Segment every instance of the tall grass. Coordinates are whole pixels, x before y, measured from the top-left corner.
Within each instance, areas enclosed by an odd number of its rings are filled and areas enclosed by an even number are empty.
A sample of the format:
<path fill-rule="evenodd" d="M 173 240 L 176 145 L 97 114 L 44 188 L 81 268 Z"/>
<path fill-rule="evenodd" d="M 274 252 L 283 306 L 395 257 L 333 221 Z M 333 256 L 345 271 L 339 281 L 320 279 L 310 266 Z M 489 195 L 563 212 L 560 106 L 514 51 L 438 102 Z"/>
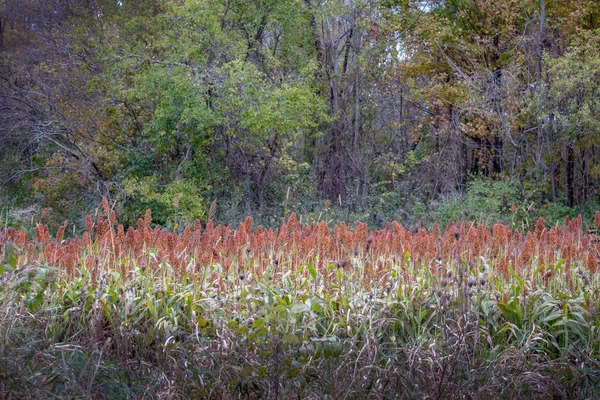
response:
<path fill-rule="evenodd" d="M 237 227 L 195 224 L 176 234 L 152 225 L 151 211 L 135 227 L 123 228 L 105 201 L 103 213 L 86 219 L 85 232 L 79 237 L 64 239 L 67 223 L 52 236 L 45 225 L 37 226 L 34 237 L 11 227 L 1 230 L 0 349 L 0 395 L 4 398 L 60 397 L 115 398 L 362 398 L 594 398 L 600 396 L 600 318 L 597 265 L 600 248 L 598 237 L 577 218 L 547 229 L 541 219 L 533 232 L 512 231 L 504 225 L 449 224 L 445 229 L 405 228 L 394 222 L 377 232 L 358 222 L 353 230 L 346 225 L 300 224 L 294 214 L 276 230 L 254 227 L 250 217 Z"/>

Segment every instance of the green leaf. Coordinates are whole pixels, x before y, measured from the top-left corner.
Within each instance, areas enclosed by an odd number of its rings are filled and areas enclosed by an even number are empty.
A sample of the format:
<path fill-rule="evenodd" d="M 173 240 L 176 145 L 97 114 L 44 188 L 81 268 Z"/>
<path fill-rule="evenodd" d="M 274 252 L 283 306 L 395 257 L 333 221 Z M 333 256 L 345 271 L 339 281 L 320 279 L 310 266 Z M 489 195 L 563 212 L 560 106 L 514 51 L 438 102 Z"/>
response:
<path fill-rule="evenodd" d="M 264 324 L 265 322 L 263 318 L 258 318 L 253 322 L 252 327 L 254 329 L 261 328 Z"/>
<path fill-rule="evenodd" d="M 310 311 L 310 309 L 306 304 L 302 303 L 298 303 L 293 305 L 290 310 L 293 313 L 298 314 Z"/>
<path fill-rule="evenodd" d="M 315 268 L 309 263 L 306 264 L 306 265 L 310 275 L 311 275 L 313 279 L 316 279 L 317 277 L 317 272 Z"/>
<path fill-rule="evenodd" d="M 300 344 L 301 342 L 300 338 L 297 335 L 293 334 L 285 334 L 282 339 L 284 343 L 291 344 Z"/>
<path fill-rule="evenodd" d="M 41 290 L 41 291 L 37 293 L 37 295 L 25 302 L 29 310 L 33 312 L 37 310 L 42 303 L 44 299 L 44 290 Z"/>
<path fill-rule="evenodd" d="M 17 268 L 18 259 L 17 252 L 20 250 L 17 246 L 10 242 L 5 243 L 4 258 L 4 263 L 0 265 L 0 274 L 7 272 L 11 272 Z"/>

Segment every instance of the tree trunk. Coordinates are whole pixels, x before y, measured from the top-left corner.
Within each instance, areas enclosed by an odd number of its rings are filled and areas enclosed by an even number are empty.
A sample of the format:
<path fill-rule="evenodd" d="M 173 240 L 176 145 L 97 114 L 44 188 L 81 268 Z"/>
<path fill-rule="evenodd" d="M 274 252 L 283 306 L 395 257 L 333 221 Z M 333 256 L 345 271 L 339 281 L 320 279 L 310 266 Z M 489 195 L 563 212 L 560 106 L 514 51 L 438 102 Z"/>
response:
<path fill-rule="evenodd" d="M 588 199 L 588 191 L 590 191 L 590 186 L 588 176 L 586 154 L 587 152 L 585 147 L 583 147 L 582 155 L 581 159 L 582 181 L 582 187 L 580 199 L 581 204 L 585 204 Z"/>
<path fill-rule="evenodd" d="M 0 19 L 0 51 L 1 53 L 4 49 L 4 35 L 5 23 L 3 19 L 1 17 Z"/>
<path fill-rule="evenodd" d="M 543 164 L 542 158 L 544 142 L 544 124 L 541 117 L 541 107 L 538 107 L 536 114 L 537 124 L 537 147 L 535 151 L 536 174 L 539 182 L 545 181 L 547 168 Z M 542 84 L 542 79 L 543 43 L 545 24 L 545 16 L 546 12 L 545 7 L 545 0 L 540 0 L 540 6 L 539 27 L 537 41 L 536 78 L 536 91 Z M 542 204 L 540 199 L 540 205 Z"/>
<path fill-rule="evenodd" d="M 541 82 L 542 70 L 543 42 L 545 25 L 545 17 L 546 13 L 545 6 L 545 0 L 540 0 L 540 8 L 539 27 L 537 41 L 537 49 L 536 72 L 536 80 L 538 83 Z"/>
<path fill-rule="evenodd" d="M 328 197 L 333 201 L 339 198 L 345 200 L 345 172 L 342 163 L 342 144 L 343 120 L 340 114 L 340 97 L 338 77 L 339 75 L 339 63 L 337 47 L 334 43 L 333 38 L 330 38 L 326 51 L 329 74 L 330 96 L 330 107 L 331 115 L 335 117 L 330 126 L 332 138 L 330 151 L 328 159 L 329 189 Z"/>
<path fill-rule="evenodd" d="M 492 169 L 493 175 L 497 175 L 501 174 L 503 169 L 502 165 L 503 157 L 503 142 L 501 137 L 499 133 L 495 133 L 493 136 L 493 145 L 492 143 L 493 149 Z"/>
<path fill-rule="evenodd" d="M 462 160 L 460 167 L 461 169 L 461 175 L 460 179 L 461 179 L 459 187 L 460 193 L 464 194 L 466 191 L 468 180 L 468 147 L 466 143 L 466 138 L 461 137 L 460 141 Z"/>
<path fill-rule="evenodd" d="M 574 207 L 574 166 L 575 168 L 574 151 L 575 144 L 571 139 L 566 145 L 565 175 L 566 206 L 570 207 Z"/>
<path fill-rule="evenodd" d="M 354 92 L 355 100 L 355 110 L 354 133 L 353 142 L 355 150 L 357 150 L 359 146 L 360 128 L 361 121 L 360 116 L 361 109 L 360 108 L 360 98 L 361 94 L 360 87 L 361 82 L 360 79 L 360 68 L 358 64 L 358 49 L 360 45 L 361 35 L 360 28 L 356 28 L 355 36 L 354 41 L 354 52 L 353 59 L 355 74 L 355 80 L 354 85 L 355 93 Z"/>
<path fill-rule="evenodd" d="M 558 196 L 558 177 L 559 165 L 555 162 L 553 162 L 552 167 L 551 175 L 552 193 L 552 200 L 555 202 Z"/>

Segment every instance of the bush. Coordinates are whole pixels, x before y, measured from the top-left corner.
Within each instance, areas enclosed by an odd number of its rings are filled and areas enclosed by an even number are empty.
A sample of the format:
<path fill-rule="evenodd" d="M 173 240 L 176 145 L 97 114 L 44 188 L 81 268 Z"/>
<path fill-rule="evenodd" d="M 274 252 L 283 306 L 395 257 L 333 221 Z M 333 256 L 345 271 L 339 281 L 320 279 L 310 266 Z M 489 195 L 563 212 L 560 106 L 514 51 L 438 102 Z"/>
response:
<path fill-rule="evenodd" d="M 523 222 L 534 219 L 533 213 L 534 209 L 532 204 L 528 204 L 528 200 L 521 192 L 518 181 L 511 179 L 507 179 L 496 181 L 489 181 L 478 178 L 469 184 L 466 194 L 452 197 L 441 203 L 436 212 L 436 219 L 440 225 L 444 226 L 449 222 L 468 220 L 483 222 L 490 224 L 500 221 L 504 223 L 510 223 L 518 226 Z"/>

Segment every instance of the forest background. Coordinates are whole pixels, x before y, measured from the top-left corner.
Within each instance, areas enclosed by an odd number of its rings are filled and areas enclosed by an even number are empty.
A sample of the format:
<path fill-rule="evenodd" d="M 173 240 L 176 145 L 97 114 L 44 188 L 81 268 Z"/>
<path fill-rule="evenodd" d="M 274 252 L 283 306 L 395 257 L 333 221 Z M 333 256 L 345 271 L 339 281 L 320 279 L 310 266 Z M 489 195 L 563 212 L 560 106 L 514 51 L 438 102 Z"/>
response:
<path fill-rule="evenodd" d="M 274 226 L 293 211 L 304 220 L 363 221 L 376 228 L 394 219 L 405 225 L 467 219 L 529 227 L 541 215 L 550 226 L 567 215 L 591 218 L 600 198 L 600 3 L 595 0 L 426 0 L 0 0 L 0 200 L 3 223 L 21 224 L 44 207 L 52 210 L 45 221 L 56 228 L 66 218 L 77 224 L 106 197 L 124 223 L 133 223 L 151 207 L 155 222 L 173 229 L 198 219 L 235 224 L 250 214 L 259 225 Z"/>

